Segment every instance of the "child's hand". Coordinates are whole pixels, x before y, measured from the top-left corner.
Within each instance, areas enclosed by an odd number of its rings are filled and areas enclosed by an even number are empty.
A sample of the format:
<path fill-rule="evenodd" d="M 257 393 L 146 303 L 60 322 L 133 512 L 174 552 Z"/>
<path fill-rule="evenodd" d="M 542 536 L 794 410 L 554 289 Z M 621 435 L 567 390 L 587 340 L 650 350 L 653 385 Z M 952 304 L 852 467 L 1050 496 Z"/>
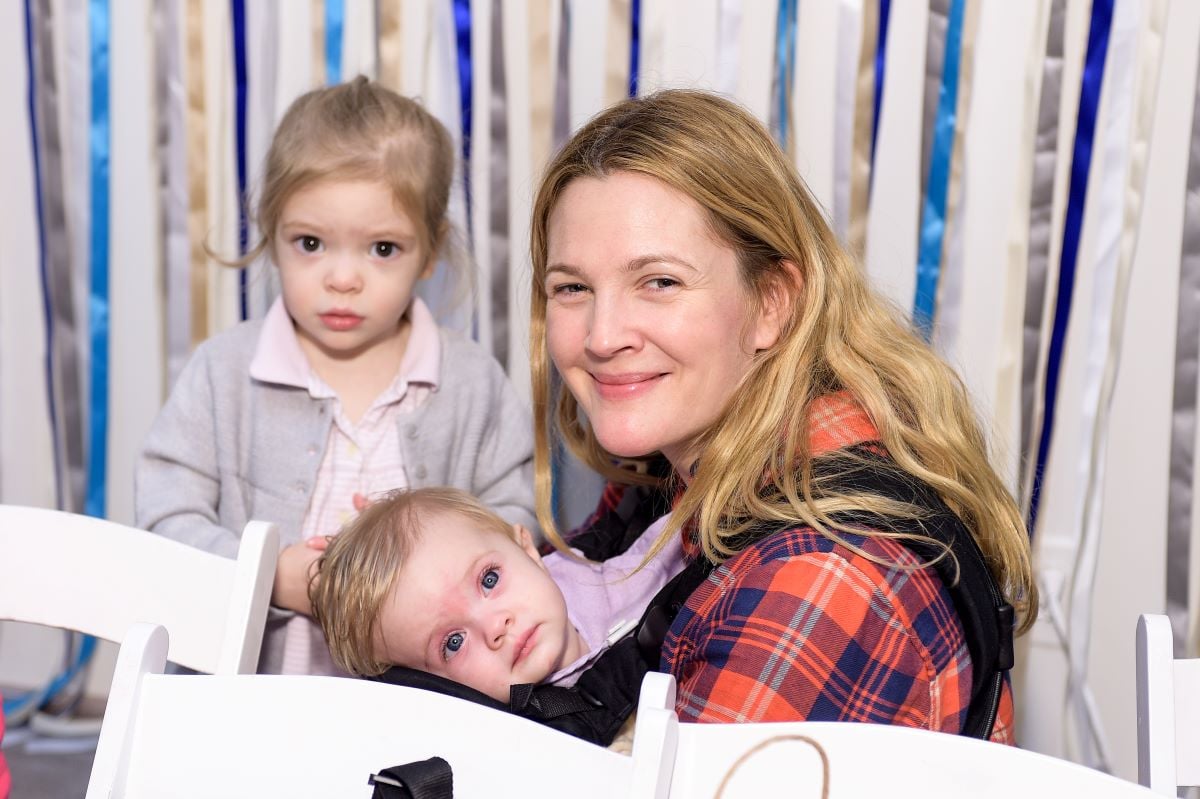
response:
<path fill-rule="evenodd" d="M 281 551 L 277 563 L 272 595 L 272 605 L 311 616 L 311 606 L 308 594 L 308 587 L 314 573 L 316 563 L 322 552 L 309 546 L 307 542 L 300 542 L 286 547 Z"/>

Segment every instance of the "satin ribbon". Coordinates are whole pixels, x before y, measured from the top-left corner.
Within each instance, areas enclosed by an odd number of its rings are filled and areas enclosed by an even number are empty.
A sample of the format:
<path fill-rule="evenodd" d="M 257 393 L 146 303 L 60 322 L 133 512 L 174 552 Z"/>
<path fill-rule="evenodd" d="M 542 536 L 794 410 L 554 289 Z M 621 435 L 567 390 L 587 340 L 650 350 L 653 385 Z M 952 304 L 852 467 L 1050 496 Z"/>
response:
<path fill-rule="evenodd" d="M 890 12 L 891 0 L 879 0 L 878 27 L 875 61 L 875 77 L 871 137 L 870 160 L 872 167 L 874 163 L 882 101 L 885 83 L 887 56 L 887 40 Z"/>
<path fill-rule="evenodd" d="M 1041 408 L 1035 408 L 1035 398 L 1041 394 L 1043 319 L 1051 262 L 1052 219 L 1055 176 L 1058 158 L 1059 110 L 1061 97 L 1066 17 L 1066 0 L 1054 0 L 1050 12 L 1038 110 L 1034 164 L 1028 219 L 1028 249 L 1021 359 L 1020 398 L 1020 463 L 1026 465 L 1021 470 L 1019 493 L 1023 515 L 1027 516 L 1033 483 L 1035 431 L 1040 423 Z"/>
<path fill-rule="evenodd" d="M 719 33 L 716 66 L 716 86 L 718 91 L 728 96 L 737 96 L 739 88 L 739 70 L 741 50 L 740 41 L 742 30 L 742 0 L 720 0 L 718 8 L 719 19 L 718 26 Z"/>
<path fill-rule="evenodd" d="M 917 269 L 917 279 L 913 310 L 913 322 L 928 341 L 931 336 L 945 229 L 945 216 L 956 121 L 956 109 L 961 49 L 961 37 L 965 0 L 951 0 L 937 112 L 935 122 L 928 178 L 923 206 Z"/>
<path fill-rule="evenodd" d="M 1196 621 L 1190 621 L 1190 571 L 1195 503 L 1195 464 L 1198 402 L 1197 382 L 1200 365 L 1200 71 L 1198 71 L 1193 106 L 1189 161 L 1185 194 L 1180 268 L 1172 412 L 1166 564 L 1166 610 L 1171 620 L 1175 643 L 1175 657 L 1196 657 Z"/>
<path fill-rule="evenodd" d="M 795 68 L 796 27 L 797 23 L 797 0 L 779 0 L 776 18 L 776 33 L 773 95 L 774 99 L 771 118 L 777 141 L 782 149 L 788 153 L 795 153 L 789 125 L 791 114 L 791 98 Z"/>
<path fill-rule="evenodd" d="M 89 330 L 91 339 L 88 473 L 85 513 L 103 519 L 106 514 L 107 437 L 108 415 L 109 301 L 109 186 L 110 130 L 109 107 L 109 0 L 89 0 L 91 81 L 90 192 L 91 197 L 90 298 Z"/>
<path fill-rule="evenodd" d="M 191 344 L 194 348 L 208 337 L 208 264 L 204 244 L 209 228 L 207 185 L 207 135 L 205 85 L 204 31 L 205 27 L 203 0 L 186 0 L 187 17 L 185 26 L 187 62 L 184 72 L 187 86 L 187 107 L 186 126 L 188 177 L 188 226 L 190 249 L 190 304 Z"/>
<path fill-rule="evenodd" d="M 325 37 L 324 45 L 326 65 L 326 84 L 331 85 L 336 85 L 342 82 L 342 65 L 343 35 L 345 12 L 343 0 L 325 0 Z"/>
<path fill-rule="evenodd" d="M 878 25 L 878 8 L 875 0 L 866 0 L 862 8 L 857 66 L 853 88 L 854 106 L 849 168 L 849 203 L 846 242 L 850 250 L 861 258 L 865 252 L 871 160 L 872 132 L 875 122 L 873 112 L 876 83 L 875 66 L 877 55 Z"/>
<path fill-rule="evenodd" d="M 246 27 L 244 0 L 231 0 L 232 46 L 234 56 L 235 88 L 235 139 L 238 209 L 238 248 L 239 256 L 247 253 L 249 232 L 246 210 L 247 164 L 246 149 L 247 97 Z M 239 272 L 239 318 L 245 321 L 248 317 L 247 271 L 244 267 Z"/>
<path fill-rule="evenodd" d="M 399 91 L 402 85 L 402 51 L 403 45 L 401 8 L 398 3 L 388 0 L 378 0 L 377 23 L 378 27 L 379 79 L 382 85 L 394 91 Z"/>
<path fill-rule="evenodd" d="M 489 236 L 489 260 L 492 354 L 507 370 L 509 366 L 509 276 L 510 254 L 509 207 L 509 163 L 508 106 L 503 29 L 504 6 L 502 0 L 491 0 L 489 142 L 492 155 L 488 181 L 490 208 L 488 220 Z"/>
<path fill-rule="evenodd" d="M 863 0 L 840 0 L 838 4 L 833 154 L 833 187 L 832 220 L 834 231 L 842 242 L 849 242 L 852 201 L 854 131 L 855 127 L 860 41 L 862 32 Z"/>
<path fill-rule="evenodd" d="M 1089 178 L 1097 112 L 1105 68 L 1114 0 L 1095 0 L 1092 7 L 1088 41 L 1072 158 L 1072 167 L 1054 315 L 1043 389 L 1042 420 L 1031 486 L 1027 523 L 1031 538 L 1035 534 L 1041 487 L 1054 423 L 1059 378 L 1073 296 L 1080 235 Z"/>
<path fill-rule="evenodd" d="M 459 90 L 463 169 L 463 186 L 466 209 L 467 235 L 468 242 L 473 241 L 471 234 L 473 227 L 472 211 L 471 172 L 472 113 L 473 103 L 471 32 L 471 15 L 470 0 L 452 0 L 454 16 L 457 72 Z"/>
<path fill-rule="evenodd" d="M 640 56 L 641 0 L 630 0 L 630 43 L 628 85 L 628 97 L 637 97 L 638 87 Z"/>

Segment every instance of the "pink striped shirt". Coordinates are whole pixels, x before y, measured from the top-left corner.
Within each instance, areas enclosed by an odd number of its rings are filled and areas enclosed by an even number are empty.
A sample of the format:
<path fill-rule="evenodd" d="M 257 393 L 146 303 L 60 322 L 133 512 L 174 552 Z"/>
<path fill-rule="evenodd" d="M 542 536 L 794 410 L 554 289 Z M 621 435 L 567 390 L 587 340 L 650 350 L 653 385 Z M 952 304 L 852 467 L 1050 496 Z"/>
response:
<path fill-rule="evenodd" d="M 314 536 L 335 534 L 355 515 L 354 498 L 357 493 L 365 497 L 410 485 L 404 463 L 399 439 L 402 417 L 417 410 L 439 383 L 440 343 L 437 324 L 423 302 L 415 297 L 409 311 L 411 327 L 408 343 L 394 381 L 375 400 L 357 423 L 349 421 L 335 392 L 311 368 L 297 340 L 293 325 L 281 299 L 277 299 L 266 315 L 249 374 L 256 379 L 305 389 L 314 400 L 332 399 L 333 420 L 301 530 L 301 540 Z M 297 616 L 288 621 L 285 639 L 282 672 L 286 674 L 337 674 L 319 626 L 306 616 Z"/>

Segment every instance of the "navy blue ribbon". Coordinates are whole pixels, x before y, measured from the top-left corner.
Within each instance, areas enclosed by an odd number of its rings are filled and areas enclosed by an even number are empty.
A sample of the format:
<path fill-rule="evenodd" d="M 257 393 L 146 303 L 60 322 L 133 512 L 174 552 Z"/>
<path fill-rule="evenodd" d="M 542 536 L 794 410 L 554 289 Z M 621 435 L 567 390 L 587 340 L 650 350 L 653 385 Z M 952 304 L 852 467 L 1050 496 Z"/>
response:
<path fill-rule="evenodd" d="M 879 0 L 879 22 L 875 62 L 875 80 L 873 104 L 873 114 L 870 159 L 871 166 L 868 190 L 873 182 L 875 156 L 881 110 L 881 104 L 885 83 L 887 37 L 890 13 L 890 0 Z"/>
<path fill-rule="evenodd" d="M 238 237 L 239 255 L 244 255 L 248 248 L 248 229 L 246 187 L 247 181 L 246 124 L 247 92 L 247 74 L 244 0 L 232 0 L 231 8 L 235 80 L 235 140 L 238 193 L 239 224 Z M 241 269 L 239 276 L 239 303 L 240 319 L 245 320 L 249 317 L 248 306 L 247 269 Z"/>
<path fill-rule="evenodd" d="M 91 117 L 89 134 L 90 210 L 90 264 L 89 331 L 91 345 L 88 472 L 85 513 L 103 519 L 106 514 L 106 474 L 109 371 L 109 195 L 110 173 L 109 55 L 110 13 L 108 0 L 89 0 Z"/>
<path fill-rule="evenodd" d="M 640 28 L 640 15 L 641 7 L 640 0 L 632 0 L 631 7 L 631 32 L 630 55 L 629 83 L 628 96 L 632 98 L 637 96 L 639 72 Z"/>
<path fill-rule="evenodd" d="M 949 14 L 938 106 L 934 126 L 934 134 L 925 199 L 923 204 L 913 314 L 913 322 L 928 341 L 931 336 L 945 230 L 945 219 L 951 162 L 955 133 L 957 96 L 961 50 L 961 35 L 965 0 L 953 0 Z"/>
<path fill-rule="evenodd" d="M 467 238 L 469 245 L 474 242 L 471 234 L 473 227 L 472 191 L 470 166 L 471 156 L 473 92 L 472 70 L 473 71 L 471 36 L 472 32 L 470 0 L 452 0 L 455 24 L 457 60 L 459 87 L 461 130 L 461 145 L 463 165 L 463 181 L 466 212 Z"/>
<path fill-rule="evenodd" d="M 325 41 L 327 85 L 335 85 L 341 83 L 342 73 L 343 32 L 344 26 L 344 5 L 343 0 L 325 0 Z"/>
<path fill-rule="evenodd" d="M 33 36 L 32 6 L 29 0 L 24 2 L 27 73 L 27 96 L 35 197 L 38 246 L 38 262 L 43 307 L 45 348 L 44 373 L 52 445 L 56 506 L 62 509 L 64 501 L 63 482 L 62 474 L 64 467 L 60 461 L 61 445 L 61 434 L 54 381 L 55 368 L 54 355 L 53 301 L 51 292 L 47 251 L 39 130 L 37 118 L 36 95 L 37 91 L 35 47 Z"/>
<path fill-rule="evenodd" d="M 1041 486 L 1053 431 L 1062 359 L 1072 303 L 1079 246 L 1093 150 L 1096 120 L 1104 74 L 1113 12 L 1114 0 L 1093 0 L 1088 42 L 1076 125 L 1068 200 L 1065 222 L 1054 317 L 1043 388 L 1043 414 L 1030 498 L 1028 527 L 1031 539 L 1035 530 L 1040 501 Z"/>

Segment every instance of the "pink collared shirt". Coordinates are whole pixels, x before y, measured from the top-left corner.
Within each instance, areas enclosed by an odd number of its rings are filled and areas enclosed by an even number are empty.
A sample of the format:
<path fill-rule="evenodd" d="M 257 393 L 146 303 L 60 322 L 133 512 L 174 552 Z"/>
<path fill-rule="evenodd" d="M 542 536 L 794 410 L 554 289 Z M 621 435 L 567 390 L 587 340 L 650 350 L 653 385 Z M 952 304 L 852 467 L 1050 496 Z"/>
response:
<path fill-rule="evenodd" d="M 374 400 L 357 424 L 349 421 L 336 394 L 312 369 L 300 346 L 291 319 L 279 297 L 266 314 L 249 374 L 256 380 L 306 389 L 314 400 L 332 399 L 333 420 L 301 530 L 302 539 L 335 534 L 355 516 L 354 495 L 370 496 L 409 485 L 399 438 L 400 418 L 417 410 L 439 383 L 440 343 L 437 324 L 425 304 L 415 297 L 408 313 L 411 324 L 409 339 L 394 381 Z M 297 616 L 288 622 L 284 647 L 282 672 L 286 674 L 337 674 L 319 627 L 309 617 Z"/>

